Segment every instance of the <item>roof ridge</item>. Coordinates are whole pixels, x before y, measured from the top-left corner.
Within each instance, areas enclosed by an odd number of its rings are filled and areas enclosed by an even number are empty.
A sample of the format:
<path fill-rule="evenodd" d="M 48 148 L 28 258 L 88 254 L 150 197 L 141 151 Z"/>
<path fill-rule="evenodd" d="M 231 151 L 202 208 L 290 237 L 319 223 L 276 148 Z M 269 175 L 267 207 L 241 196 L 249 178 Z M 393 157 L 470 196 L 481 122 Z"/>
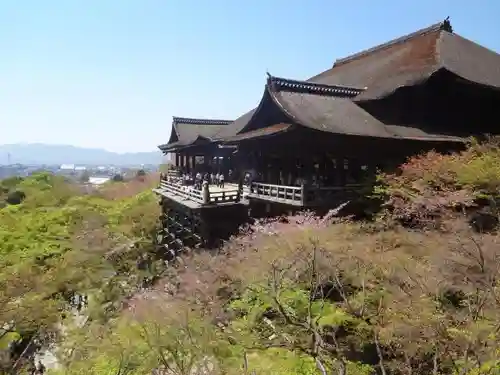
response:
<path fill-rule="evenodd" d="M 365 90 L 365 88 L 358 88 L 345 86 L 324 84 L 325 83 L 317 83 L 306 81 L 296 80 L 273 76 L 268 73 L 267 86 L 273 91 L 280 91 L 303 92 L 320 95 L 341 96 L 347 96 L 352 97 L 356 96 Z"/>
<path fill-rule="evenodd" d="M 179 117 L 173 116 L 173 123 L 175 124 L 179 124 L 186 123 L 184 124 L 203 125 L 227 125 L 233 122 L 233 120 L 211 119 L 199 119 L 195 118 Z"/>
<path fill-rule="evenodd" d="M 448 16 L 445 20 L 427 27 L 405 35 L 368 49 L 354 54 L 344 58 L 338 59 L 334 62 L 333 67 L 340 65 L 381 50 L 388 48 L 397 44 L 403 43 L 411 39 L 428 34 L 432 32 L 441 31 L 445 31 L 453 33 L 453 29 L 450 21 Z"/>

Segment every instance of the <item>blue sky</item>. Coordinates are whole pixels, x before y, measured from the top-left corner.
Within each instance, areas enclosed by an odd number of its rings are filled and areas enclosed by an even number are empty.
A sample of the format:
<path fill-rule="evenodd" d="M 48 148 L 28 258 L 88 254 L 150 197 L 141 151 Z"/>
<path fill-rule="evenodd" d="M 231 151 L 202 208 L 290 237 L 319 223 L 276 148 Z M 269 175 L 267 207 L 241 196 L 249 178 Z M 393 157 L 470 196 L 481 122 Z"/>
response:
<path fill-rule="evenodd" d="M 0 0 L 0 143 L 24 143 L 39 142 L 101 148 L 121 152 L 154 150 L 157 145 L 168 140 L 172 116 L 234 119 L 259 102 L 264 87 L 266 70 L 277 76 L 305 79 L 330 67 L 334 60 L 437 22 L 450 15 L 455 32 L 500 52 L 500 2 L 495 0 L 455 1 L 421 0 L 417 1 L 373 0 L 343 1 L 323 0 L 58 0 Z"/>

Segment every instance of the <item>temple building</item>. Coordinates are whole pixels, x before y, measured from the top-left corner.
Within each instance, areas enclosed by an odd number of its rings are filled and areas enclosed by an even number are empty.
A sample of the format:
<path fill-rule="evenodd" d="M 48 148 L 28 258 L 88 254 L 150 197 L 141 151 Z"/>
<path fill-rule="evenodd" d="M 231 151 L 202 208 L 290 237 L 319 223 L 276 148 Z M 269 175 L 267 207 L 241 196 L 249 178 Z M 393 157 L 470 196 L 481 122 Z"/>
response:
<path fill-rule="evenodd" d="M 201 119 L 178 117 L 174 117 L 172 123 L 170 138 L 167 144 L 158 146 L 161 151 L 165 154 L 171 153 L 175 155 L 175 166 L 182 168 L 189 172 L 196 166 L 196 156 L 200 156 L 204 158 L 203 163 L 207 164 L 210 158 L 216 157 L 217 144 L 213 142 L 214 136 L 218 133 L 226 126 L 232 122 L 228 120 Z"/>
<path fill-rule="evenodd" d="M 334 62 L 331 68 L 305 81 L 268 75 L 259 105 L 233 121 L 180 119 L 174 118 L 171 138 L 167 144 L 159 147 L 164 152 L 175 152 L 180 166 L 193 169 L 196 163 L 194 158 L 203 156 L 202 164 L 207 172 L 215 170 L 251 176 L 247 194 L 249 204 L 261 202 L 299 207 L 315 207 L 333 204 L 373 178 L 377 169 L 393 168 L 412 155 L 433 149 L 446 152 L 462 148 L 467 137 L 500 133 L 497 123 L 500 118 L 500 55 L 453 32 L 451 21 L 447 20 Z M 192 162 L 179 161 L 190 157 Z M 222 165 L 213 163 L 223 159 Z"/>

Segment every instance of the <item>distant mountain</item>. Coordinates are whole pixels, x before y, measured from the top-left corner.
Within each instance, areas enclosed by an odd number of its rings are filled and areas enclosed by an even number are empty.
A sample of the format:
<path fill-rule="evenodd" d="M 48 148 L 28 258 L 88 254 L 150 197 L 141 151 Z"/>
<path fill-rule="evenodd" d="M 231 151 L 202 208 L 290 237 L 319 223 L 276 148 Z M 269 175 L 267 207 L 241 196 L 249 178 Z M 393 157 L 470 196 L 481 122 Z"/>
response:
<path fill-rule="evenodd" d="M 0 145 L 0 164 L 7 164 L 9 160 L 9 154 L 11 163 L 30 164 L 75 164 L 98 165 L 104 164 L 125 166 L 129 165 L 152 164 L 157 165 L 163 163 L 163 157 L 161 151 L 130 153 L 116 153 L 100 149 L 84 148 L 66 145 L 53 145 L 34 143 L 36 144 L 16 144 Z"/>

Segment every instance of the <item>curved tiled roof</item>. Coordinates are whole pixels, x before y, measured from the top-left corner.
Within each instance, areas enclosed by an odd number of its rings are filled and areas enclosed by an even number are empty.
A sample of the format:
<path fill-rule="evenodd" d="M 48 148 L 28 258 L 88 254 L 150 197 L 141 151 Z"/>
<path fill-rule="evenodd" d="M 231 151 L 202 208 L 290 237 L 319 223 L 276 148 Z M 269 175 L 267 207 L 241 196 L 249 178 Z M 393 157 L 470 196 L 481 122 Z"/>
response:
<path fill-rule="evenodd" d="M 336 61 L 332 68 L 306 81 L 301 81 L 269 76 L 266 85 L 264 94 L 258 107 L 251 110 L 232 122 L 221 126 L 218 130 L 205 136 L 201 132 L 184 129 L 187 135 L 183 135 L 182 125 L 177 127 L 182 130 L 173 134 L 169 143 L 182 142 L 187 138 L 193 142 L 201 137 L 223 141 L 237 135 L 256 130 L 257 121 L 263 120 L 259 117 L 260 110 L 270 105 L 278 107 L 292 123 L 328 132 L 366 136 L 430 140 L 460 141 L 460 138 L 428 133 L 416 128 L 388 124 L 384 124 L 359 107 L 356 103 L 386 97 L 401 87 L 414 85 L 426 80 L 438 71 L 445 70 L 466 80 L 500 89 L 500 55 L 454 33 L 448 19 L 442 22 Z"/>
<path fill-rule="evenodd" d="M 385 97 L 401 87 L 414 85 L 426 80 L 435 73 L 441 70 L 446 70 L 462 78 L 472 82 L 493 87 L 500 88 L 500 55 L 454 33 L 448 20 L 445 21 L 348 57 L 335 61 L 332 68 L 310 79 L 313 82 L 334 85 L 349 85 L 368 88 L 355 99 L 359 101 L 377 99 Z"/>
<path fill-rule="evenodd" d="M 356 104 L 352 99 L 363 94 L 364 90 L 335 86 L 330 86 L 322 84 L 323 90 L 315 90 L 305 91 L 299 86 L 285 88 L 268 85 L 271 94 L 277 104 L 294 123 L 320 131 L 346 135 L 356 135 L 360 136 L 402 139 L 414 139 L 447 141 L 460 140 L 459 138 L 435 134 L 430 134 L 416 128 L 399 126 L 388 126 L 377 119 Z M 314 86 L 314 84 L 307 82 L 303 86 Z"/>
<path fill-rule="evenodd" d="M 240 133 L 245 127 L 249 122 L 257 111 L 259 107 L 257 107 L 246 113 L 241 116 L 227 126 L 218 131 L 214 136 L 215 139 L 223 139 L 234 136 Z"/>
<path fill-rule="evenodd" d="M 334 95 L 342 97 L 354 97 L 364 90 L 363 89 L 352 87 L 345 87 L 320 84 L 304 81 L 289 79 L 269 75 L 266 83 L 264 93 L 258 106 L 240 117 L 216 134 L 215 138 L 223 140 L 237 135 L 245 131 L 255 114 L 265 106 L 272 102 L 270 95 L 270 91 L 286 91 L 307 93 L 329 95 Z"/>
<path fill-rule="evenodd" d="M 229 120 L 211 119 L 202 119 L 179 117 L 173 117 L 170 139 L 167 144 L 158 146 L 163 152 L 181 147 L 185 147 L 203 140 L 208 141 L 212 140 L 217 132 L 231 123 L 233 122 Z"/>
<path fill-rule="evenodd" d="M 398 126 L 388 126 L 377 119 L 356 104 L 353 100 L 364 93 L 364 89 L 336 85 L 318 84 L 312 82 L 293 80 L 277 77 L 269 76 L 266 85 L 266 90 L 261 101 L 259 108 L 246 114 L 225 129 L 228 135 L 221 140 L 229 143 L 257 138 L 282 132 L 291 128 L 272 124 L 268 124 L 258 129 L 254 129 L 249 123 L 259 110 L 266 106 L 276 106 L 292 124 L 335 134 L 398 139 L 406 139 L 434 141 L 463 141 L 459 138 L 427 133 L 417 128 Z M 233 127 L 235 123 L 239 123 L 237 130 Z M 236 131 L 238 132 L 230 134 L 229 130 Z"/>
<path fill-rule="evenodd" d="M 262 138 L 272 136 L 281 133 L 285 132 L 294 128 L 293 124 L 284 123 L 276 124 L 242 133 L 231 137 L 225 138 L 224 142 L 229 144 L 235 142 L 235 143 L 244 140 Z"/>
<path fill-rule="evenodd" d="M 341 86 L 318 83 L 283 78 L 272 76 L 268 73 L 267 87 L 271 87 L 273 91 L 287 91 L 300 92 L 314 94 L 334 95 L 337 96 L 354 97 L 364 91 L 364 88 L 360 88 Z"/>

